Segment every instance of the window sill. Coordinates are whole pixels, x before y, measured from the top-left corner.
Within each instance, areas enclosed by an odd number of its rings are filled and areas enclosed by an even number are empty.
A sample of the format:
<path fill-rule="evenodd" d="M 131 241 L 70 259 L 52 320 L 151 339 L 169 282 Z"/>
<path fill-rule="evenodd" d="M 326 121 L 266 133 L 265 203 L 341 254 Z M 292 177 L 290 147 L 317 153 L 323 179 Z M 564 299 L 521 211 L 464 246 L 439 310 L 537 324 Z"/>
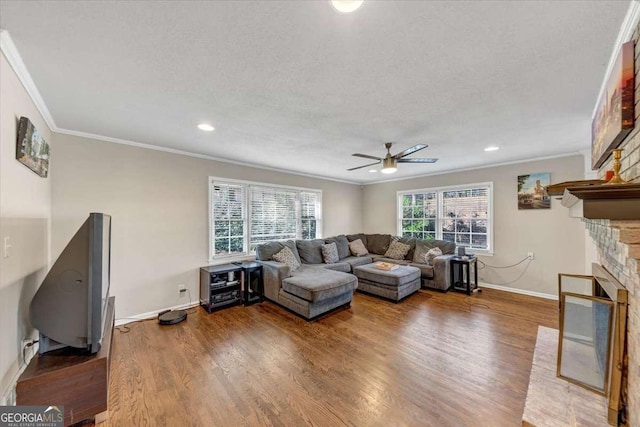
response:
<path fill-rule="evenodd" d="M 469 253 L 471 253 L 475 255 L 475 256 L 484 257 L 490 257 L 494 256 L 494 252 L 490 251 L 474 250 L 470 250 Z"/>
<path fill-rule="evenodd" d="M 250 261 L 254 261 L 256 257 L 255 254 L 245 254 L 243 255 L 239 255 L 223 256 L 214 258 L 208 260 L 209 265 L 218 265 L 231 263 L 235 262 Z"/>

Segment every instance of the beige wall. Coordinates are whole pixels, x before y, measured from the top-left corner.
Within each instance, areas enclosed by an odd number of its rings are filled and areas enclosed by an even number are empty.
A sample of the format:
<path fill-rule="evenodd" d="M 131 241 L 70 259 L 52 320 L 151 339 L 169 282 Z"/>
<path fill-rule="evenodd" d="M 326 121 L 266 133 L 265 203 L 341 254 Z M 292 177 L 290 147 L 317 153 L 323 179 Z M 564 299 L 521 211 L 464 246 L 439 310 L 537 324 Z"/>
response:
<path fill-rule="evenodd" d="M 0 55 L 0 250 L 0 315 L 0 374 L 2 389 L 2 400 L 6 398 L 22 362 L 22 340 L 34 332 L 28 321 L 28 309 L 32 296 L 46 274 L 49 260 L 49 237 L 51 210 L 51 178 L 41 178 L 15 159 L 18 121 L 21 116 L 28 117 L 51 147 L 55 163 L 55 148 L 52 143 L 49 129 L 4 56 Z M 11 247 L 6 258 L 3 249 L 5 238 L 9 238 Z"/>
<path fill-rule="evenodd" d="M 584 260 L 585 233 L 580 220 L 569 218 L 568 210 L 560 205 L 559 201 L 552 199 L 552 208 L 548 210 L 519 211 L 517 207 L 517 176 L 537 172 L 550 172 L 552 183 L 581 179 L 584 175 L 583 156 L 572 156 L 538 161 L 402 180 L 365 186 L 363 196 L 363 226 L 365 232 L 373 232 L 397 234 L 396 207 L 396 191 L 486 182 L 493 182 L 494 196 L 494 256 L 480 257 L 482 261 L 495 266 L 511 265 L 525 258 L 528 252 L 534 252 L 535 258 L 522 278 L 512 283 L 522 272 L 526 262 L 517 267 L 506 269 L 485 268 L 478 273 L 480 281 L 537 293 L 557 295 L 557 276 L 558 272 L 583 273 L 585 269 Z"/>
<path fill-rule="evenodd" d="M 53 187 L 52 255 L 57 257 L 73 234 L 91 212 L 103 212 L 112 215 L 112 271 L 111 292 L 116 298 L 116 314 L 118 318 L 145 313 L 190 302 L 187 297 L 179 298 L 178 284 L 185 284 L 189 290 L 193 301 L 198 301 L 198 268 L 208 264 L 208 177 L 213 176 L 275 184 L 323 189 L 323 236 L 354 232 L 361 229 L 361 186 L 248 167 L 59 134 L 55 134 L 56 154 L 56 170 L 52 173 Z"/>

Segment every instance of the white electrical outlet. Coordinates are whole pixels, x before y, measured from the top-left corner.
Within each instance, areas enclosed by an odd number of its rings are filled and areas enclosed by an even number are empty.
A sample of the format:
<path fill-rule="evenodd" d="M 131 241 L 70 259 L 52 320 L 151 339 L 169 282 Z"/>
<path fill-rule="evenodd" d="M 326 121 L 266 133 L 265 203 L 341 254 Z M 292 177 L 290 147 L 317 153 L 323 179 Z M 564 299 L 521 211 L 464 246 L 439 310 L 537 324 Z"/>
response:
<path fill-rule="evenodd" d="M 184 284 L 178 284 L 179 295 L 182 296 L 185 292 L 186 294 L 186 288 Z"/>
<path fill-rule="evenodd" d="M 10 252 L 9 250 L 12 246 L 10 243 L 10 238 L 9 236 L 5 236 L 3 240 L 3 256 L 4 258 L 8 258 L 10 256 Z"/>
<path fill-rule="evenodd" d="M 534 254 L 533 252 L 528 252 L 527 254 L 527 258 L 530 260 L 534 260 L 535 259 Z"/>

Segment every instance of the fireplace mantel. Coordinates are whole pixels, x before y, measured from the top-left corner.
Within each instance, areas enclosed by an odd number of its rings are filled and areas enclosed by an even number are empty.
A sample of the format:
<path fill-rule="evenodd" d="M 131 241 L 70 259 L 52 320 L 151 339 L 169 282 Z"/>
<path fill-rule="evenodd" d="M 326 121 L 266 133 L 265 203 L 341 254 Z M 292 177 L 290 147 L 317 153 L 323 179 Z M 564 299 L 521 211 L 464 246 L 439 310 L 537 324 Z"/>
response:
<path fill-rule="evenodd" d="M 563 189 L 561 204 L 570 209 L 571 216 L 592 219 L 629 220 L 640 220 L 640 184 L 622 184 L 618 185 L 598 184 L 598 180 L 590 185 L 571 185 L 575 183 L 562 183 L 551 186 L 547 189 L 550 195 L 559 195 L 557 191 Z"/>

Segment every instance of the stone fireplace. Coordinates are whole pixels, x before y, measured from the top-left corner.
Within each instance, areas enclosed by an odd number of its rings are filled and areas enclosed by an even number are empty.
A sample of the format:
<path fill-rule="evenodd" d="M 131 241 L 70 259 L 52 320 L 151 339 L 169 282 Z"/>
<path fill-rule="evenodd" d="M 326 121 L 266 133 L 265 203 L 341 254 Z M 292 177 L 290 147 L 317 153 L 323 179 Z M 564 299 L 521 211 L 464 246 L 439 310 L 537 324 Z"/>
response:
<path fill-rule="evenodd" d="M 627 365 L 623 375 L 623 400 L 626 404 L 626 411 L 627 425 L 632 426 L 640 425 L 640 311 L 638 305 L 640 301 L 640 220 L 604 220 L 584 219 L 585 224 L 597 247 L 599 262 L 625 286 L 628 292 L 629 303 L 628 307 L 626 343 L 627 347 Z"/>

